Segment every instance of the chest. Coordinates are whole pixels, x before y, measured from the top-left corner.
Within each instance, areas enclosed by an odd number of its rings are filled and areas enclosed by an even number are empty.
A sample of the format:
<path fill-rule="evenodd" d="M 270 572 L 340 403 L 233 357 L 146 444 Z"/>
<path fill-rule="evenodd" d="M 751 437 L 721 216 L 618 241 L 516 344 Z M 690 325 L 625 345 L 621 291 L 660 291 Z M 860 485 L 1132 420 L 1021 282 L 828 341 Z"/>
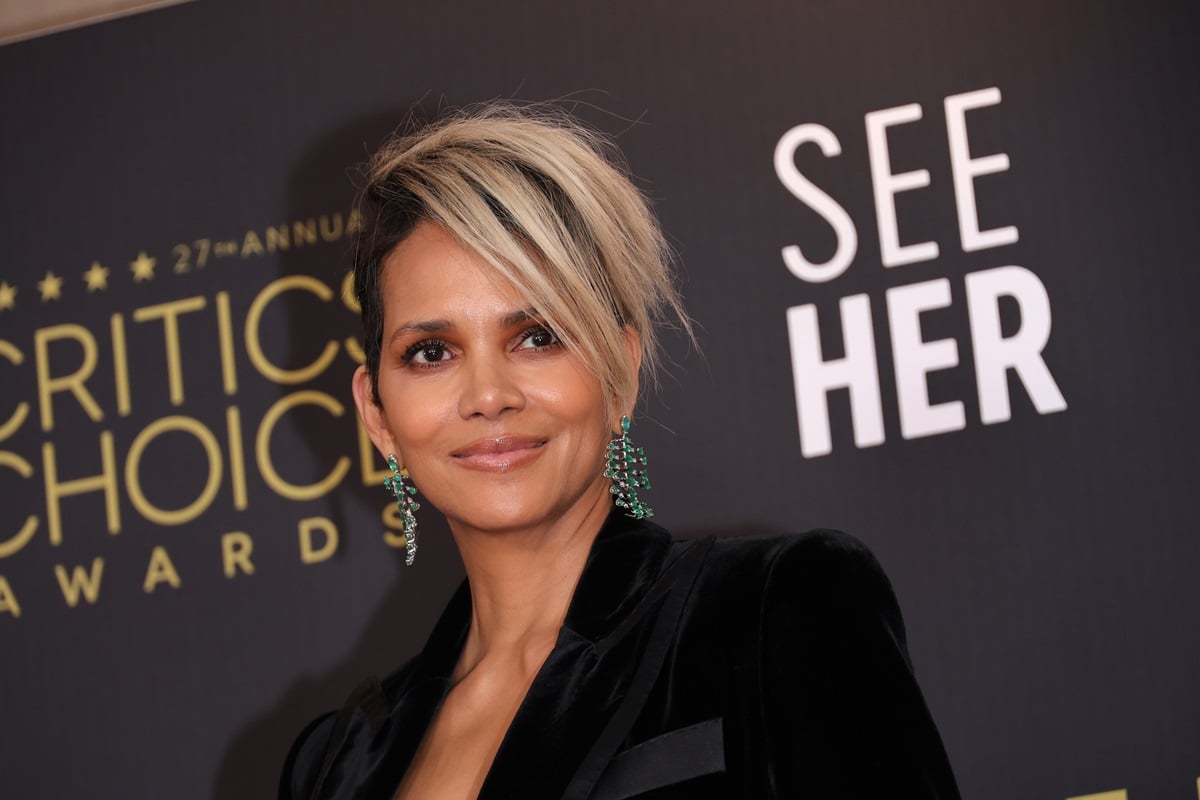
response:
<path fill-rule="evenodd" d="M 501 744 L 534 678 L 534 673 L 526 673 L 516 669 L 498 669 L 488 674 L 475 674 L 449 691 L 433 718 L 395 795 L 396 800 L 419 798 L 423 800 L 461 800 L 478 796 Z"/>

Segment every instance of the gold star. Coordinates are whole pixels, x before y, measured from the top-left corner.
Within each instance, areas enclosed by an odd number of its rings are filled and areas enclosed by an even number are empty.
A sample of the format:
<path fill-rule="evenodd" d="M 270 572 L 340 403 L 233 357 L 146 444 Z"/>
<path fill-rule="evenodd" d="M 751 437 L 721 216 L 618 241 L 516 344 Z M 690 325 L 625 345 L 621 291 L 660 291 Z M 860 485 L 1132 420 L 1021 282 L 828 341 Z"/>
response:
<path fill-rule="evenodd" d="M 6 282 L 0 282 L 0 311 L 14 308 L 17 289 Z"/>
<path fill-rule="evenodd" d="M 83 275 L 89 293 L 98 290 L 103 290 L 107 288 L 107 281 L 109 269 L 94 261 L 91 266 Z"/>
<path fill-rule="evenodd" d="M 137 259 L 130 263 L 130 267 L 133 273 L 134 282 L 140 282 L 154 278 L 154 269 L 156 265 L 156 259 L 150 257 L 143 251 L 139 251 Z"/>
<path fill-rule="evenodd" d="M 41 294 L 41 298 L 43 302 L 50 300 L 58 300 L 61 296 L 62 279 L 57 276 L 51 271 L 47 271 L 45 278 L 38 282 L 38 288 Z"/>

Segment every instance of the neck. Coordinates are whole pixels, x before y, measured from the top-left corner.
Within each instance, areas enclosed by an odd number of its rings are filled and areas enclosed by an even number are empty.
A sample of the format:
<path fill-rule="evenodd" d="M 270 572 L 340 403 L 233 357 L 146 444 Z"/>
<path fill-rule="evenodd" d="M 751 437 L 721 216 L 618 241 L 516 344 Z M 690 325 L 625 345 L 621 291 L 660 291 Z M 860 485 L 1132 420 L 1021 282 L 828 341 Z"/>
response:
<path fill-rule="evenodd" d="M 500 532 L 476 530 L 451 522 L 451 529 L 466 569 L 472 600 L 472 621 L 453 678 L 456 683 L 485 659 L 517 659 L 535 671 L 554 644 L 593 543 L 612 507 L 607 487 L 553 521 L 532 528 Z"/>

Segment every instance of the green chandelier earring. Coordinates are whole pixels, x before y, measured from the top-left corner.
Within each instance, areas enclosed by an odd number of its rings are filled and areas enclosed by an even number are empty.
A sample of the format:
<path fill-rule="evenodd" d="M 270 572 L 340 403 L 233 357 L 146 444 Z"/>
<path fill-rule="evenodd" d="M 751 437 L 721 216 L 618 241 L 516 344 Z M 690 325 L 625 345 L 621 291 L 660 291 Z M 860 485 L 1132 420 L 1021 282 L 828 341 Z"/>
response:
<path fill-rule="evenodd" d="M 412 566 L 417 548 L 416 539 L 417 522 L 414 512 L 421 507 L 414 497 L 418 490 L 411 484 L 408 469 L 400 468 L 394 455 L 390 455 L 386 458 L 393 475 L 384 479 L 384 486 L 394 497 L 401 515 L 402 531 L 405 539 L 406 551 L 405 560 L 406 566 Z"/>
<path fill-rule="evenodd" d="M 646 470 L 647 461 L 643 448 L 634 446 L 629 436 L 631 424 L 629 416 L 625 415 L 621 420 L 621 433 L 612 440 L 607 447 L 605 464 L 604 477 L 611 478 L 613 482 L 610 488 L 616 506 L 624 509 L 627 516 L 639 519 L 653 516 L 653 509 L 639 498 L 637 489 L 650 489 L 650 484 Z"/>

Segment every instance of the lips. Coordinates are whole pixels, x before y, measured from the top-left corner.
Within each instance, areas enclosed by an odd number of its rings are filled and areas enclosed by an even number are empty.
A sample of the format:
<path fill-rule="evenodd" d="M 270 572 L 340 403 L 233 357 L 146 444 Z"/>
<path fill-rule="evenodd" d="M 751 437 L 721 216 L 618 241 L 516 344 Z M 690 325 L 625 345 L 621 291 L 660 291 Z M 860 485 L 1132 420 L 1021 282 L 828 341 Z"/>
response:
<path fill-rule="evenodd" d="M 463 467 L 488 471 L 503 471 L 527 464 L 540 456 L 546 439 L 538 437 L 505 434 L 500 436 L 480 438 L 452 452 L 450 457 Z"/>

